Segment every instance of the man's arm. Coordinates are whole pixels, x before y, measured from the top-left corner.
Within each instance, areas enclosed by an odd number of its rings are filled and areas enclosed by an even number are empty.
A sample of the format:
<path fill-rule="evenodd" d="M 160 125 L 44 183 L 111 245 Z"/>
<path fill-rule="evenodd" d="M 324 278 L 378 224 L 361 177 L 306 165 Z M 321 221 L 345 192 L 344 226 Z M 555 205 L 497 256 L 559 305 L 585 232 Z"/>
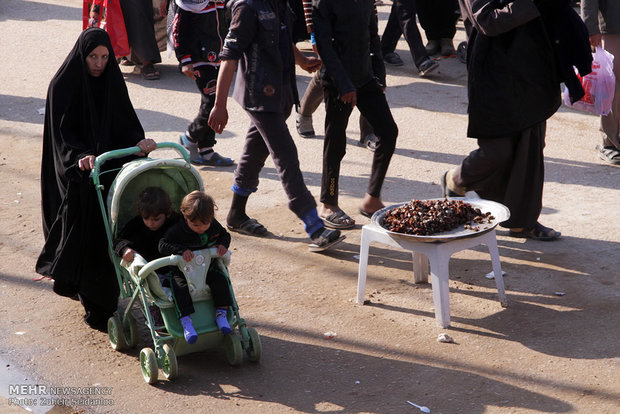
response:
<path fill-rule="evenodd" d="M 217 134 L 221 133 L 225 127 L 228 121 L 227 102 L 228 95 L 230 88 L 238 62 L 237 60 L 223 60 L 220 66 L 219 72 L 216 85 L 215 103 L 210 113 L 208 124 Z"/>
<path fill-rule="evenodd" d="M 485 35 L 490 37 L 499 35 L 505 33 L 534 19 L 540 16 L 540 12 L 532 0 L 515 0 L 500 7 L 497 1 L 489 0 L 459 0 L 464 19 L 468 19 L 478 31 Z"/>
<path fill-rule="evenodd" d="M 313 0 L 313 21 L 318 52 L 329 73 L 334 79 L 339 92 L 342 97 L 355 91 L 355 87 L 348 77 L 340 59 L 332 46 L 332 39 L 333 37 L 330 18 L 329 14 L 328 1 L 324 0 Z"/>
<path fill-rule="evenodd" d="M 321 65 L 321 60 L 315 57 L 307 57 L 299 50 L 295 44 L 292 45 L 294 54 L 295 62 L 298 65 L 307 72 L 312 73 L 320 69 Z"/>

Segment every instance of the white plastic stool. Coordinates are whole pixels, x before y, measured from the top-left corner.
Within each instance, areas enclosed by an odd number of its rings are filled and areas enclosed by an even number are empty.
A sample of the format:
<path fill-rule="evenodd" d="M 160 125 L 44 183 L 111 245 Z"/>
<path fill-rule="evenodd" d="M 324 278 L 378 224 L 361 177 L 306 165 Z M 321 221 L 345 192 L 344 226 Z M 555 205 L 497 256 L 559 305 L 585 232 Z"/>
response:
<path fill-rule="evenodd" d="M 413 258 L 414 283 L 428 283 L 429 261 L 436 321 L 444 329 L 450 325 L 449 298 L 449 261 L 452 254 L 484 243 L 489 250 L 499 298 L 502 308 L 507 306 L 495 229 L 479 235 L 438 243 L 420 242 L 408 237 L 392 237 L 384 228 L 372 223 L 362 227 L 360 247 L 357 296 L 356 303 L 363 303 L 366 280 L 369 249 L 371 242 L 377 242 L 411 251 Z"/>

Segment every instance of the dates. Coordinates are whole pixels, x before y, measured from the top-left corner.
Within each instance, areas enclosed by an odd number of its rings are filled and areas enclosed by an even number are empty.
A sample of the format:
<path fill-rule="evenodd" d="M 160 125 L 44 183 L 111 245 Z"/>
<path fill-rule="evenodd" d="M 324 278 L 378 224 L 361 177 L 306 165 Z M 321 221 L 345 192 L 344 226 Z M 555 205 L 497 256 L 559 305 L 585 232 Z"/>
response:
<path fill-rule="evenodd" d="M 478 209 L 461 200 L 444 200 L 412 200 L 406 204 L 388 211 L 384 218 L 384 227 L 390 231 L 419 236 L 435 234 L 451 230 L 463 225 L 469 230 L 478 231 L 477 225 L 489 223 L 495 218 L 489 212 L 483 213 Z"/>

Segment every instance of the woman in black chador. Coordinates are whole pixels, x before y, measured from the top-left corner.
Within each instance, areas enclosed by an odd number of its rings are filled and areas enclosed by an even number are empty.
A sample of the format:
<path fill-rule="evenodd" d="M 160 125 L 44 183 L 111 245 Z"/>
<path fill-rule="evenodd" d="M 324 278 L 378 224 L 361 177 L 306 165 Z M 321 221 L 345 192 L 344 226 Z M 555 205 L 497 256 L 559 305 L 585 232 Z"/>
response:
<path fill-rule="evenodd" d="M 98 28 L 89 28 L 81 33 L 75 45 L 50 83 L 47 96 L 43 138 L 41 182 L 43 229 L 45 244 L 36 264 L 37 273 L 54 279 L 54 293 L 80 299 L 86 311 L 85 320 L 94 329 L 106 330 L 108 319 L 117 308 L 119 289 L 114 270 L 108 254 L 105 230 L 94 187 L 89 177 L 96 156 L 111 150 L 139 145 L 143 155 L 156 148 L 154 140 L 144 138 L 144 132 L 130 101 L 125 83 L 115 58 L 108 33 Z M 114 177 L 114 172 L 100 176 L 107 190 Z M 129 160 L 105 163 L 104 169 L 115 167 Z"/>

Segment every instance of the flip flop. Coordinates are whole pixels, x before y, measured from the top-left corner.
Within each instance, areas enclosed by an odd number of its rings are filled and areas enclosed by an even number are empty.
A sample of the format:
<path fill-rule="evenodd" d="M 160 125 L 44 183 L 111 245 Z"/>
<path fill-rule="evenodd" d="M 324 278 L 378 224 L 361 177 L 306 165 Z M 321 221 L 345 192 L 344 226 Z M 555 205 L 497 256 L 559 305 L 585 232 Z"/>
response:
<path fill-rule="evenodd" d="M 364 216 L 368 218 L 371 218 L 373 216 L 374 212 L 368 212 L 362 209 L 363 208 L 358 208 L 359 213 Z"/>
<path fill-rule="evenodd" d="M 554 241 L 561 237 L 561 233 L 551 228 L 543 226 L 543 225 L 537 222 L 533 228 L 527 229 L 523 229 L 519 231 L 510 230 L 508 234 L 512 237 L 529 238 L 534 240 L 543 241 Z"/>
<path fill-rule="evenodd" d="M 355 221 L 343 211 L 340 210 L 325 217 L 321 217 L 325 226 L 326 227 L 334 229 L 347 229 L 355 227 Z"/>
<path fill-rule="evenodd" d="M 227 228 L 232 231 L 247 235 L 259 237 L 265 236 L 269 232 L 266 228 L 255 219 L 248 219 L 242 223 L 238 226 L 234 226 L 227 224 Z"/>
<path fill-rule="evenodd" d="M 310 252 L 322 252 L 332 247 L 340 242 L 345 239 L 346 236 L 341 236 L 339 230 L 333 230 L 325 229 L 321 234 L 321 235 L 311 240 L 313 242 L 308 245 Z"/>

